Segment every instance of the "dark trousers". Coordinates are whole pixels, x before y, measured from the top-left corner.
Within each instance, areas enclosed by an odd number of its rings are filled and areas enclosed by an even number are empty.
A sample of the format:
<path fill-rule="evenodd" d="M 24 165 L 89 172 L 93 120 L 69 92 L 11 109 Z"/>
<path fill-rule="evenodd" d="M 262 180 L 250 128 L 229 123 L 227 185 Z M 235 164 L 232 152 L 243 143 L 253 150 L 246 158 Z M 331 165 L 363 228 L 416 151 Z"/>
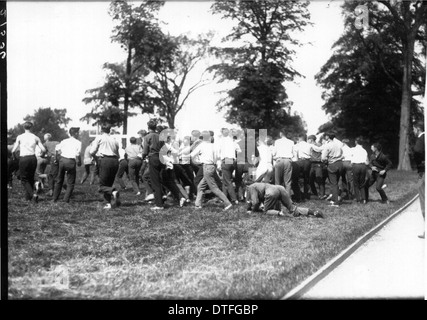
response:
<path fill-rule="evenodd" d="M 309 193 L 310 179 L 311 161 L 308 159 L 303 159 L 298 161 L 298 164 L 300 168 L 302 176 L 303 176 L 303 183 L 304 197 L 305 199 L 309 199 Z"/>
<path fill-rule="evenodd" d="M 145 172 L 148 168 L 148 163 L 147 161 L 143 161 L 140 169 L 140 178 L 142 183 L 144 183 L 143 176 Z"/>
<path fill-rule="evenodd" d="M 176 183 L 176 178 L 175 171 L 172 169 L 167 169 L 163 164 L 160 172 L 161 178 L 161 184 L 167 188 L 172 194 L 175 199 L 175 200 L 179 201 L 180 198 L 183 197 Z"/>
<path fill-rule="evenodd" d="M 365 189 L 366 180 L 367 166 L 364 164 L 353 164 L 352 167 L 352 174 L 354 189 L 354 193 L 356 200 L 356 201 L 360 201 L 367 200 L 366 198 Z"/>
<path fill-rule="evenodd" d="M 154 192 L 151 182 L 149 166 L 147 162 L 147 165 L 142 176 L 142 180 L 146 191 L 146 196 L 150 195 L 148 194 L 153 194 Z"/>
<path fill-rule="evenodd" d="M 292 168 L 291 183 L 291 187 L 293 194 L 294 197 L 294 201 L 298 202 L 302 200 L 302 195 L 301 190 L 299 184 L 299 180 L 301 172 L 301 169 L 298 163 L 299 162 L 291 162 Z"/>
<path fill-rule="evenodd" d="M 232 180 L 232 175 L 235 169 L 235 163 L 233 163 L 233 159 L 227 159 L 222 161 L 221 167 L 222 173 L 222 190 L 226 197 L 228 197 L 234 203 L 237 199 L 235 191 Z"/>
<path fill-rule="evenodd" d="M 19 167 L 19 160 L 16 160 L 12 158 L 8 158 L 7 164 L 8 166 L 8 182 L 11 186 L 12 184 L 13 178 L 13 174 L 18 171 Z"/>
<path fill-rule="evenodd" d="M 53 193 L 55 185 L 59 170 L 59 162 L 55 162 L 54 158 L 53 160 L 52 158 L 50 164 L 50 169 L 48 175 L 48 189 L 52 191 Z"/>
<path fill-rule="evenodd" d="M 34 192 L 34 182 L 35 182 L 34 178 L 37 166 L 37 160 L 36 156 L 32 155 L 33 156 L 28 156 L 20 157 L 19 162 L 19 166 L 21 181 L 25 191 L 25 200 L 31 200 L 33 196 Z"/>
<path fill-rule="evenodd" d="M 342 180 L 342 191 L 346 193 L 348 199 L 352 199 L 354 194 L 355 194 L 354 188 L 353 177 L 353 173 L 352 166 L 350 161 L 343 161 L 343 174 L 341 178 Z"/>
<path fill-rule="evenodd" d="M 99 177 L 99 182 L 100 186 L 98 191 L 103 194 L 104 199 L 107 203 L 111 203 L 112 192 L 115 191 L 114 184 L 115 178 L 119 168 L 119 163 L 117 157 L 103 157 L 98 159 Z"/>
<path fill-rule="evenodd" d="M 116 178 L 119 184 L 122 189 L 126 189 L 126 185 L 123 180 L 123 176 L 125 172 L 129 178 L 128 165 L 128 161 L 124 159 L 121 159 L 119 163 L 119 167 L 116 176 Z"/>
<path fill-rule="evenodd" d="M 245 164 L 236 164 L 235 175 L 235 180 L 234 178 L 235 184 L 235 188 L 238 198 L 240 201 L 244 199 L 244 190 L 243 177 L 245 170 Z"/>
<path fill-rule="evenodd" d="M 196 187 L 194 183 L 194 173 L 192 168 L 190 164 L 174 164 L 174 169 L 176 177 L 181 184 L 186 187 L 190 187 L 190 191 L 189 198 L 192 199 L 197 193 L 197 191 Z"/>
<path fill-rule="evenodd" d="M 162 192 L 161 179 L 161 174 L 162 166 L 163 166 L 159 159 L 159 155 L 157 154 L 153 154 L 149 156 L 149 172 L 151 184 L 152 187 L 154 192 L 155 201 L 155 205 L 159 207 L 163 206 Z"/>
<path fill-rule="evenodd" d="M 275 184 L 284 186 L 289 195 L 291 193 L 292 177 L 292 173 L 293 167 L 291 159 L 284 158 L 280 158 L 276 160 L 276 161 L 274 170 Z"/>
<path fill-rule="evenodd" d="M 76 160 L 67 158 L 61 157 L 59 161 L 59 165 L 58 172 L 56 179 L 53 195 L 53 201 L 57 201 L 61 192 L 64 183 L 65 175 L 67 173 L 67 186 L 64 197 L 64 202 L 69 202 L 71 196 L 74 189 L 76 177 Z"/>
<path fill-rule="evenodd" d="M 310 178 L 310 182 L 311 190 L 312 194 L 317 195 L 322 198 L 325 194 L 325 183 L 327 176 L 327 174 L 325 174 L 325 164 L 316 162 L 311 163 Z M 316 185 L 316 183 L 319 189 L 319 193 L 317 190 Z"/>
<path fill-rule="evenodd" d="M 331 185 L 332 194 L 332 198 L 331 200 L 335 202 L 338 202 L 339 189 L 338 186 L 339 181 L 343 174 L 343 164 L 341 160 L 340 160 L 333 163 L 328 164 L 327 171 L 328 171 L 328 175 Z"/>
<path fill-rule="evenodd" d="M 130 159 L 128 162 L 128 173 L 133 189 L 135 192 L 139 192 L 139 182 L 140 178 L 139 175 L 141 168 L 142 164 L 142 160 L 140 159 Z"/>
<path fill-rule="evenodd" d="M 386 174 L 382 175 L 382 176 L 376 171 L 372 171 L 366 184 L 365 189 L 365 197 L 368 202 L 369 198 L 369 189 L 375 182 L 376 184 L 376 189 L 379 194 L 380 194 L 382 201 L 387 201 L 388 199 L 386 194 L 382 187 L 384 185 L 384 181 L 386 177 Z"/>

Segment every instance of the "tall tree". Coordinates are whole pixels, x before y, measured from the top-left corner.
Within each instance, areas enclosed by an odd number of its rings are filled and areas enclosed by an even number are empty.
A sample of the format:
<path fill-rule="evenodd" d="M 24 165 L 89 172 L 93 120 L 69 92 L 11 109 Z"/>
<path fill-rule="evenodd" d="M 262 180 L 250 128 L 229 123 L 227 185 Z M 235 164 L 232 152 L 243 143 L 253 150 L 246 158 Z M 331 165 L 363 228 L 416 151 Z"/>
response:
<path fill-rule="evenodd" d="M 354 27 L 354 11 L 358 3 L 352 2 L 346 2 L 343 6 L 343 12 L 345 19 L 345 32 L 332 47 L 336 50 L 331 57 L 316 76 L 316 80 L 324 89 L 323 98 L 325 102 L 323 109 L 332 116 L 332 121 L 318 129 L 324 131 L 331 127 L 341 134 L 351 138 L 358 136 L 364 136 L 368 142 L 381 142 L 396 164 L 399 159 L 399 127 L 401 116 L 401 81 L 403 71 L 401 65 L 401 53 L 398 39 L 391 21 L 386 19 L 387 13 L 373 3 L 369 3 L 369 12 L 371 16 L 378 17 L 383 15 L 382 19 L 377 19 L 369 21 L 373 30 L 360 30 Z M 414 88 L 422 88 L 425 75 L 425 69 L 419 59 L 415 56 L 412 70 Z M 413 120 L 422 114 L 418 102 L 412 98 L 411 116 Z"/>
<path fill-rule="evenodd" d="M 237 22 L 229 35 L 223 41 L 233 43 L 227 47 L 216 48 L 217 55 L 222 58 L 223 62 L 215 65 L 211 68 L 220 81 L 236 81 L 236 87 L 228 92 L 227 98 L 219 101 L 219 109 L 227 109 L 227 120 L 233 123 L 237 123 L 246 128 L 260 129 L 265 128 L 277 129 L 295 122 L 293 117 L 285 111 L 291 107 L 283 83 L 285 81 L 291 81 L 300 74 L 291 67 L 292 57 L 296 51 L 292 49 L 301 44 L 291 34 L 296 31 L 301 31 L 309 22 L 308 2 L 298 1 L 215 1 L 211 8 L 214 14 L 220 14 L 225 19 L 230 19 Z"/>
<path fill-rule="evenodd" d="M 64 109 L 39 108 L 35 111 L 33 115 L 29 115 L 25 116 L 23 120 L 32 122 L 33 124 L 32 132 L 42 139 L 45 133 L 49 133 L 52 135 L 52 139 L 59 141 L 68 137 L 67 131 L 64 129 L 71 120 L 66 114 L 68 110 Z M 20 134 L 24 132 L 22 124 L 18 124 L 17 126 L 8 130 L 8 137 L 13 140 Z"/>
<path fill-rule="evenodd" d="M 175 117 L 182 109 L 189 96 L 195 91 L 208 83 L 204 72 L 195 80 L 190 79 L 196 66 L 200 64 L 201 60 L 206 56 L 212 36 L 212 34 L 206 35 L 199 35 L 197 39 L 192 39 L 184 35 L 176 37 L 169 36 L 170 54 L 165 55 L 166 59 L 161 59 L 158 68 L 154 69 L 151 76 L 146 79 L 145 87 L 150 88 L 147 90 L 146 101 L 147 105 L 151 106 L 155 106 L 157 113 L 167 121 L 169 128 L 175 128 Z"/>
<path fill-rule="evenodd" d="M 87 104 L 93 105 L 92 110 L 79 120 L 86 121 L 95 120 L 92 125 L 98 125 L 102 123 L 108 123 L 114 126 L 124 126 L 127 122 L 127 118 L 136 115 L 137 113 L 130 111 L 138 107 L 141 108 L 142 113 L 153 113 L 153 107 L 143 104 L 144 96 L 143 77 L 146 76 L 147 72 L 144 73 L 142 68 L 128 76 L 126 73 L 126 66 L 122 63 L 105 63 L 103 67 L 106 73 L 105 83 L 100 87 L 85 91 L 89 95 L 82 100 Z M 127 132 L 127 126 L 124 132 Z"/>
<path fill-rule="evenodd" d="M 83 100 L 87 103 L 96 102 L 92 112 L 87 114 L 83 119 L 87 119 L 93 116 L 102 114 L 96 112 L 98 108 L 107 108 L 115 115 L 122 113 L 123 115 L 119 120 L 123 125 L 123 134 L 127 134 L 127 118 L 135 114 L 129 112 L 131 107 L 140 106 L 143 113 L 152 111 L 152 106 L 143 105 L 141 101 L 145 89 L 140 82 L 142 77 L 158 67 L 161 57 L 165 54 L 164 47 L 165 37 L 160 28 L 156 16 L 160 8 L 164 5 L 164 1 L 144 1 L 138 6 L 134 6 L 126 1 L 112 1 L 109 12 L 116 25 L 113 29 L 112 41 L 119 43 L 126 53 L 126 61 L 122 64 L 105 64 L 103 68 L 107 70 L 107 76 L 105 85 L 99 88 L 91 89 L 87 93 L 91 95 Z M 98 116 L 98 121 L 102 119 Z"/>
<path fill-rule="evenodd" d="M 413 63 L 415 51 L 415 44 L 420 36 L 420 28 L 424 36 L 423 41 L 426 41 L 425 36 L 425 31 L 427 19 L 427 1 L 399 1 L 394 0 L 390 1 L 377 1 L 388 9 L 389 13 L 386 17 L 380 14 L 371 16 L 373 20 L 390 19 L 392 23 L 395 33 L 398 37 L 401 50 L 401 64 L 403 69 L 403 73 L 401 83 L 401 104 L 399 142 L 399 160 L 398 169 L 405 170 L 411 170 L 409 155 L 410 153 L 409 138 L 411 130 L 411 122 L 410 122 L 413 80 Z"/>

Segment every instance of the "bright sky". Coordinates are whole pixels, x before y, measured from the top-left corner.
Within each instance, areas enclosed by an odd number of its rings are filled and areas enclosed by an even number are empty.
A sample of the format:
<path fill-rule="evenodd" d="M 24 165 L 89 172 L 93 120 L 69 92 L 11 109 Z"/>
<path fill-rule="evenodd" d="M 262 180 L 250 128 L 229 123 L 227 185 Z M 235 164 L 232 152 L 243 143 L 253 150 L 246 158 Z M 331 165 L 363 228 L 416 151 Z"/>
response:
<path fill-rule="evenodd" d="M 106 62 L 119 62 L 125 60 L 125 55 L 118 45 L 110 42 L 112 22 L 108 12 L 109 2 L 17 2 L 11 1 L 7 3 L 8 33 L 7 55 L 8 71 L 8 129 L 22 122 L 24 117 L 41 107 L 66 108 L 68 116 L 73 119 L 71 126 L 76 125 L 84 129 L 90 128 L 78 120 L 89 111 L 90 107 L 82 102 L 86 90 L 103 84 L 104 74 L 101 66 Z M 313 27 L 307 27 L 306 31 L 296 36 L 306 44 L 300 48 L 294 60 L 294 68 L 305 76 L 285 85 L 289 98 L 294 104 L 292 110 L 301 113 L 307 124 L 309 134 L 316 133 L 319 126 L 328 120 L 322 109 L 321 89 L 316 86 L 314 76 L 331 55 L 331 47 L 344 30 L 339 7 L 342 1 L 312 1 L 310 5 Z M 160 18 L 168 24 L 166 30 L 175 35 L 189 32 L 193 34 L 204 33 L 212 29 L 222 36 L 228 33 L 230 25 L 208 11 L 212 3 L 208 1 L 170 1 L 161 9 Z M 215 105 L 221 95 L 217 92 L 225 88 L 213 82 L 192 94 L 181 112 L 177 115 L 176 125 L 183 133 L 193 129 L 204 129 L 213 130 L 225 126 L 231 127 L 225 121 L 222 113 L 217 112 Z M 134 135 L 141 129 L 146 129 L 147 117 L 140 116 L 129 119 L 129 134 Z"/>

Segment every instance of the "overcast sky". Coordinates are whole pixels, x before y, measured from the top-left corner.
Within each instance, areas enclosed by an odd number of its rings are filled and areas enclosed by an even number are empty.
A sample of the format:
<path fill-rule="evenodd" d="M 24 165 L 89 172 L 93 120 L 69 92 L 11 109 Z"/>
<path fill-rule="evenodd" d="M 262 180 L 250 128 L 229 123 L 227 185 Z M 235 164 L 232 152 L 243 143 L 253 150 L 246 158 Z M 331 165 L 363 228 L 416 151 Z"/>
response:
<path fill-rule="evenodd" d="M 7 1 L 8 35 L 7 59 L 8 67 L 8 128 L 22 122 L 24 117 L 41 107 L 60 108 L 67 108 L 67 115 L 73 119 L 70 125 L 76 125 L 86 129 L 87 125 L 78 120 L 91 109 L 82 102 L 86 90 L 102 85 L 104 78 L 102 66 L 105 62 L 119 62 L 125 60 L 125 55 L 118 45 L 110 42 L 112 22 L 108 12 L 109 2 L 19 2 Z M 319 126 L 328 120 L 322 109 L 321 90 L 315 84 L 314 76 L 331 55 L 331 47 L 344 30 L 339 7 L 342 1 L 312 1 L 310 5 L 313 27 L 307 27 L 303 33 L 294 35 L 306 44 L 299 49 L 294 61 L 294 68 L 305 76 L 285 85 L 290 100 L 294 103 L 293 110 L 301 113 L 308 126 L 308 134 L 316 133 Z M 164 29 L 174 35 L 185 33 L 197 34 L 214 30 L 220 35 L 226 35 L 231 25 L 209 12 L 211 1 L 168 1 L 161 10 L 159 18 L 168 24 Z M 176 126 L 186 132 L 192 129 L 207 129 L 214 130 L 223 126 L 228 126 L 221 113 L 217 112 L 215 105 L 220 95 L 218 91 L 226 88 L 213 82 L 194 93 L 188 100 L 186 106 L 176 118 Z M 147 117 L 140 116 L 129 120 L 129 134 L 134 135 L 138 130 L 146 128 Z"/>

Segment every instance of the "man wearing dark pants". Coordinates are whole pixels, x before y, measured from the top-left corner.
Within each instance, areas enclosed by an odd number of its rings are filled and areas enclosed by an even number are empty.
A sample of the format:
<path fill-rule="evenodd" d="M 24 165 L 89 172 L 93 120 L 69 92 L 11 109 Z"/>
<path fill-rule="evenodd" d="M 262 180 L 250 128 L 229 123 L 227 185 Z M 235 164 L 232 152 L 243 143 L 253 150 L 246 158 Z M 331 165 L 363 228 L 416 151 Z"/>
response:
<path fill-rule="evenodd" d="M 294 206 L 288 193 L 282 185 L 273 185 L 268 183 L 256 182 L 247 187 L 247 209 L 248 213 L 260 211 L 260 205 L 264 204 L 263 213 L 271 215 L 285 216 L 284 212 L 281 209 L 281 205 L 285 206 L 290 214 L 296 217 L 301 215 L 306 216 L 313 216 L 323 218 L 322 213 L 318 210 L 313 210 L 306 208 Z"/>
<path fill-rule="evenodd" d="M 280 133 L 280 138 L 274 142 L 273 151 L 273 158 L 275 161 L 274 171 L 275 179 L 275 184 L 284 186 L 289 195 L 291 194 L 292 174 L 293 167 L 292 164 L 292 159 L 294 156 L 294 142 L 286 137 L 284 128 Z"/>
<path fill-rule="evenodd" d="M 309 194 L 310 178 L 311 163 L 310 159 L 311 157 L 312 145 L 307 142 L 307 138 L 305 134 L 298 134 L 298 142 L 295 146 L 298 162 L 303 178 L 303 183 L 304 199 L 309 200 L 310 196 Z"/>
<path fill-rule="evenodd" d="M 159 152 L 164 144 L 163 140 L 161 143 L 159 135 L 156 131 L 157 125 L 155 120 L 151 119 L 147 124 L 149 132 L 144 138 L 143 159 L 148 157 L 149 171 L 150 179 L 152 187 L 154 191 L 154 196 L 155 206 L 150 209 L 155 210 L 159 210 L 164 209 L 162 196 L 161 173 L 162 168 L 163 164 L 161 162 L 159 158 Z"/>
<path fill-rule="evenodd" d="M 423 219 L 425 219 L 425 142 L 424 125 L 424 121 L 422 120 L 417 122 L 414 126 L 414 132 L 417 139 L 414 146 L 414 159 L 416 164 L 419 177 L 419 195 L 421 208 Z M 424 239 L 425 237 L 425 230 L 422 235 L 421 233 L 418 237 Z"/>
<path fill-rule="evenodd" d="M 11 151 L 12 155 L 20 148 L 19 168 L 21 181 L 25 191 L 25 199 L 28 201 L 33 201 L 37 203 L 38 199 L 38 195 L 34 191 L 34 176 L 36 171 L 37 165 L 37 159 L 35 155 L 35 151 L 36 145 L 40 148 L 42 152 L 47 152 L 41 141 L 37 136 L 30 132 L 33 125 L 31 122 L 25 122 L 23 126 L 25 131 L 23 134 L 18 135 L 14 146 Z"/>
<path fill-rule="evenodd" d="M 101 126 L 102 136 L 97 136 L 93 142 L 90 153 L 95 159 L 96 157 L 99 168 L 99 184 L 100 182 L 99 192 L 104 194 L 103 195 L 106 204 L 103 209 L 109 209 L 114 208 L 120 205 L 119 192 L 114 187 L 114 181 L 118 170 L 119 164 L 118 160 L 119 158 L 119 144 L 117 140 L 110 135 L 111 126 L 108 123 Z"/>
<path fill-rule="evenodd" d="M 326 133 L 325 138 L 327 142 L 322 152 L 322 161 L 327 163 L 327 169 L 332 191 L 332 198 L 330 204 L 331 206 L 336 207 L 340 206 L 338 185 L 340 178 L 343 174 L 342 153 L 342 148 L 343 144 L 339 140 L 335 138 L 335 134 L 331 133 Z"/>
<path fill-rule="evenodd" d="M 241 151 L 242 152 L 236 153 L 236 159 L 235 178 L 234 178 L 236 194 L 237 194 L 238 201 L 244 201 L 244 191 L 243 176 L 245 172 L 248 172 L 248 164 L 246 142 L 246 137 L 244 131 L 237 131 L 233 137 L 238 145 Z"/>
<path fill-rule="evenodd" d="M 69 202 L 74 188 L 76 177 L 76 164 L 81 167 L 81 149 L 82 143 L 78 140 L 79 134 L 79 128 L 72 127 L 69 131 L 70 138 L 64 140 L 59 144 L 57 146 L 57 150 L 60 154 L 58 174 L 56 180 L 53 196 L 53 201 L 57 202 L 63 186 L 65 175 L 67 172 L 67 188 L 64 196 L 64 200 L 67 204 Z"/>
<path fill-rule="evenodd" d="M 128 162 L 127 156 L 124 149 L 123 148 L 119 148 L 119 168 L 116 175 L 116 179 L 119 184 L 121 188 L 121 190 L 127 190 L 126 185 L 124 181 L 123 182 L 123 177 L 125 172 L 129 179 Z"/>
<path fill-rule="evenodd" d="M 326 177 L 324 173 L 325 166 L 323 162 L 322 164 L 321 157 L 322 150 L 321 145 L 316 144 L 316 135 L 311 135 L 306 139 L 312 146 L 310 158 L 311 165 L 310 174 L 310 182 L 311 192 L 321 200 L 325 199 L 327 197 L 325 194 L 325 183 Z M 317 184 L 319 188 L 319 192 L 317 191 L 316 184 Z"/>
<path fill-rule="evenodd" d="M 139 176 L 142 164 L 142 147 L 136 143 L 137 141 L 135 137 L 130 137 L 130 145 L 126 147 L 125 151 L 127 156 L 128 162 L 128 172 L 134 192 L 138 195 L 140 195 L 139 184 L 140 177 Z"/>
<path fill-rule="evenodd" d="M 380 143 L 374 143 L 371 147 L 372 152 L 370 160 L 371 173 L 365 187 L 365 193 L 366 201 L 369 201 L 369 188 L 376 182 L 376 190 L 380 195 L 382 203 L 389 204 L 389 200 L 383 188 L 384 182 L 386 177 L 386 173 L 392 168 L 392 163 L 390 159 L 382 151 L 382 147 Z"/>
<path fill-rule="evenodd" d="M 365 185 L 366 181 L 367 165 L 369 164 L 368 157 L 366 150 L 362 146 L 362 138 L 359 137 L 355 139 L 356 146 L 352 149 L 351 164 L 352 172 L 354 188 L 354 194 L 357 202 L 361 202 L 362 204 L 366 204 Z"/>

